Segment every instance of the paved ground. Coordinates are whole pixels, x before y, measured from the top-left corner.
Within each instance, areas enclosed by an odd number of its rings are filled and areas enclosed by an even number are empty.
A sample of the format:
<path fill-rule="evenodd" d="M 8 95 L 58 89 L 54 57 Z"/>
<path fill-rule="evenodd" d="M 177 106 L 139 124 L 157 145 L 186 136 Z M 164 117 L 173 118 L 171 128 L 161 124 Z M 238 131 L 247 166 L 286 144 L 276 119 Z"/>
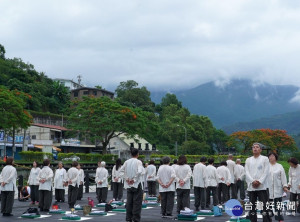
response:
<path fill-rule="evenodd" d="M 13 212 L 14 216 L 9 218 L 0 216 L 0 222 L 22 221 L 31 220 L 27 219 L 19 218 L 22 214 L 29 206 L 29 202 L 20 202 L 15 199 Z M 107 216 L 95 216 L 83 217 L 82 211 L 78 211 L 77 214 L 81 216 L 83 220 L 91 221 L 99 221 L 108 222 L 119 221 L 117 222 L 125 221 L 125 213 L 120 212 L 112 213 Z M 160 213 L 160 207 L 155 207 L 151 208 L 142 210 L 142 222 L 152 222 L 169 221 L 173 221 L 170 219 L 162 219 Z M 231 218 L 223 212 L 223 216 L 219 217 L 205 216 L 207 217 L 198 217 L 198 221 L 217 222 L 222 222 L 227 221 Z M 52 221 L 57 221 L 61 219 L 62 215 L 50 215 L 42 212 L 42 217 L 33 220 L 43 221 L 47 222 Z M 85 192 L 83 199 L 77 203 L 82 206 L 87 204 L 87 197 L 91 197 L 96 200 L 94 192 L 87 194 Z M 293 216 L 285 216 L 285 222 L 296 221 L 300 221 L 300 217 L 299 215 L 295 217 Z M 67 202 L 59 205 L 63 210 L 69 210 Z M 109 191 L 109 199 L 112 198 L 112 193 L 113 192 Z M 175 204 L 173 214 L 175 215 L 176 204 Z M 191 205 L 192 209 L 194 203 L 192 200 Z M 126 192 L 124 192 L 124 198 L 126 198 Z M 101 210 L 101 207 L 96 209 Z M 262 222 L 262 219 L 257 220 Z"/>

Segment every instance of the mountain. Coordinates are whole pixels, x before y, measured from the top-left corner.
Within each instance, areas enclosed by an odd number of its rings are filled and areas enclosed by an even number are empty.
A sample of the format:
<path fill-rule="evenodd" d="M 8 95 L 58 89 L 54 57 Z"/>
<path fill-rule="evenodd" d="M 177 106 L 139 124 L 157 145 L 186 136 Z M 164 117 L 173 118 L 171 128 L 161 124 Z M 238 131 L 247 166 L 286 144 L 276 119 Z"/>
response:
<path fill-rule="evenodd" d="M 300 111 L 296 111 L 298 112 L 287 113 L 279 115 L 275 115 L 271 117 L 267 118 L 263 118 L 248 122 L 243 122 L 234 124 L 230 126 L 223 127 L 222 129 L 228 134 L 230 134 L 237 131 L 246 131 L 256 129 L 266 128 L 273 129 L 282 129 L 287 130 L 288 134 L 292 135 L 296 135 L 300 133 Z"/>
<path fill-rule="evenodd" d="M 191 113 L 208 116 L 213 122 L 215 126 L 219 128 L 241 122 L 247 122 L 261 118 L 300 110 L 300 102 L 290 102 L 300 91 L 299 87 L 291 85 L 273 85 L 266 83 L 260 84 L 256 84 L 250 80 L 232 80 L 230 83 L 219 87 L 215 82 L 210 82 L 188 90 L 176 91 L 173 92 L 182 103 L 186 107 L 191 111 Z M 166 92 L 157 92 L 152 94 L 152 98 L 154 102 L 159 102 Z"/>

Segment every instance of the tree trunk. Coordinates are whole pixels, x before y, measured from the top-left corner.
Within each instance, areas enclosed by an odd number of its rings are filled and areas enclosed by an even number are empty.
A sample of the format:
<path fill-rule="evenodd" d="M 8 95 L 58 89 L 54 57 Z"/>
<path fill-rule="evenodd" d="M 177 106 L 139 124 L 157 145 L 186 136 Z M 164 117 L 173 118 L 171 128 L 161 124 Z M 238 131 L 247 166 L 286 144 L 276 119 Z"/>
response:
<path fill-rule="evenodd" d="M 13 136 L 12 134 L 13 138 L 12 149 L 12 156 L 14 159 L 14 155 L 16 151 L 15 142 L 15 129 L 13 126 L 13 132 L 12 130 Z"/>

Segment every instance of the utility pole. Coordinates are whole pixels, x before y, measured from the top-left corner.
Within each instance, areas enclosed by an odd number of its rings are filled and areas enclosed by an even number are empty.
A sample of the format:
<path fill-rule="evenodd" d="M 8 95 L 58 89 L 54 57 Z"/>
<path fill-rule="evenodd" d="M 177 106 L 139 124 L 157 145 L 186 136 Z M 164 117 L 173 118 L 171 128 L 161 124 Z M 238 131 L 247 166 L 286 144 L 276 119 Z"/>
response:
<path fill-rule="evenodd" d="M 178 151 L 177 140 L 175 143 L 175 156 L 177 156 Z"/>

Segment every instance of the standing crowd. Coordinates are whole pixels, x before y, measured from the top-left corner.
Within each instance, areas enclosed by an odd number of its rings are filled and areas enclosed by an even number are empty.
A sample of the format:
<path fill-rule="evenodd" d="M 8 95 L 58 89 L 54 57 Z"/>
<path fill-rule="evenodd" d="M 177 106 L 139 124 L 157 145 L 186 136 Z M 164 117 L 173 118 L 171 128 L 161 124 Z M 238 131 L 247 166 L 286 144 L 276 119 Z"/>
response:
<path fill-rule="evenodd" d="M 270 153 L 268 157 L 261 155 L 262 147 L 261 143 L 254 143 L 252 147 L 253 156 L 248 157 L 243 168 L 240 159 L 233 160 L 233 156 L 228 154 L 228 160 L 220 163 L 219 167 L 215 167 L 213 158 L 202 157 L 192 170 L 187 163 L 187 159 L 183 154 L 170 166 L 171 159 L 167 156 L 162 159 L 158 171 L 152 159 L 145 168 L 139 158 L 139 149 L 131 149 L 132 158 L 125 161 L 123 165 L 119 158 L 113 168 L 111 177 L 113 192 L 113 198 L 117 201 L 121 201 L 123 197 L 123 188 L 127 189 L 126 216 L 126 221 L 141 221 L 141 212 L 144 192 L 147 187 L 149 197 L 159 197 L 161 204 L 161 213 L 163 217 L 172 216 L 175 200 L 175 191 L 177 196 L 177 213 L 186 208 L 190 208 L 190 200 L 191 180 L 192 178 L 195 199 L 194 206 L 196 211 L 207 209 L 223 204 L 230 199 L 238 199 L 244 203 L 246 197 L 245 186 L 249 197 L 249 202 L 252 206 L 248 216 L 251 221 L 257 221 L 256 206 L 258 199 L 262 204 L 263 221 L 271 221 L 272 212 L 266 208 L 268 202 L 274 202 L 275 206 L 282 202 L 283 192 L 290 192 L 290 201 L 295 203 L 295 211 L 300 212 L 300 167 L 296 158 L 291 158 L 287 161 L 290 165 L 288 180 L 281 164 L 277 163 L 278 157 L 277 153 Z M 38 205 L 41 211 L 48 212 L 52 203 L 52 187 L 55 191 L 55 198 L 57 202 L 65 202 L 65 188 L 68 187 L 68 203 L 70 208 L 74 208 L 77 200 L 81 200 L 83 193 L 84 172 L 78 162 L 74 161 L 71 167 L 67 172 L 60 161 L 54 174 L 50 166 L 50 161 L 46 159 L 43 163 L 43 169 L 38 168 L 38 163 L 34 161 L 28 180 L 30 191 L 31 205 Z M 5 216 L 11 216 L 16 188 L 17 171 L 13 166 L 13 158 L 7 158 L 6 165 L 0 174 L 1 194 L 1 213 Z M 103 161 L 98 163 L 95 177 L 96 189 L 96 195 L 99 203 L 107 203 L 109 176 L 105 161 Z M 281 210 L 275 207 L 275 220 L 283 221 L 283 216 Z M 19 194 L 28 198 L 24 190 Z M 157 196 L 157 182 L 159 194 Z"/>

